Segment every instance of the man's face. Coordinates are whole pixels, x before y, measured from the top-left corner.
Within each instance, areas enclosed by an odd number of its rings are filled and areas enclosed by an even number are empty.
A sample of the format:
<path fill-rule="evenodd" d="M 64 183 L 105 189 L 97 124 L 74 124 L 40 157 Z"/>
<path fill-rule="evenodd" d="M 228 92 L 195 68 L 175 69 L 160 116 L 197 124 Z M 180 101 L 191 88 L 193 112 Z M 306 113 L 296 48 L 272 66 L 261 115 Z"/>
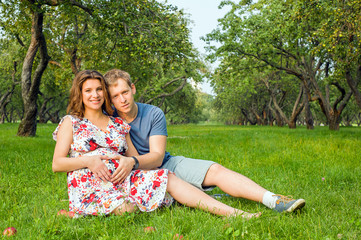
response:
<path fill-rule="evenodd" d="M 109 87 L 109 91 L 111 100 L 114 106 L 118 111 L 119 112 L 123 114 L 127 114 L 130 113 L 135 106 L 134 98 L 133 94 L 134 95 L 136 91 L 134 84 L 130 87 L 125 80 L 121 79 L 118 79 L 116 84 L 113 84 L 113 85 Z"/>

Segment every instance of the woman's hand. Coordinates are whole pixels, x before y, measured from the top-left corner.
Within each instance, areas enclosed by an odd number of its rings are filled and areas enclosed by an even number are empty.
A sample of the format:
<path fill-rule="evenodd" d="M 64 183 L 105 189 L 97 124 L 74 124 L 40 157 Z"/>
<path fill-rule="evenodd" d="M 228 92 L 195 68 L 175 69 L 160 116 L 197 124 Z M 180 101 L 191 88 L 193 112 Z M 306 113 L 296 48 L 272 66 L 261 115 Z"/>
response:
<path fill-rule="evenodd" d="M 109 171 L 109 170 L 105 164 L 102 160 L 111 159 L 107 156 L 99 155 L 95 155 L 93 156 L 87 156 L 87 167 L 94 175 L 98 180 L 107 181 L 111 181 L 111 174 Z"/>
<path fill-rule="evenodd" d="M 119 161 L 119 165 L 115 171 L 113 173 L 111 177 L 111 182 L 115 184 L 120 183 L 122 183 L 130 173 L 135 163 L 133 158 L 129 157 L 119 156 L 117 156 L 112 159 L 118 159 Z"/>

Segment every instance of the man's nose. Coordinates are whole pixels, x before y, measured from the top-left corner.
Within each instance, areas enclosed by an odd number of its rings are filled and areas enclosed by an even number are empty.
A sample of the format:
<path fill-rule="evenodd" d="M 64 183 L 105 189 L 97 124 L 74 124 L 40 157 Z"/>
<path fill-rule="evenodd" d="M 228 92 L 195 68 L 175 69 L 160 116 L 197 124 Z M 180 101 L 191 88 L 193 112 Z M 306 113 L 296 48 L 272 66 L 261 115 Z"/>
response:
<path fill-rule="evenodd" d="M 120 100 L 121 102 L 125 102 L 126 100 L 123 95 L 120 95 Z"/>

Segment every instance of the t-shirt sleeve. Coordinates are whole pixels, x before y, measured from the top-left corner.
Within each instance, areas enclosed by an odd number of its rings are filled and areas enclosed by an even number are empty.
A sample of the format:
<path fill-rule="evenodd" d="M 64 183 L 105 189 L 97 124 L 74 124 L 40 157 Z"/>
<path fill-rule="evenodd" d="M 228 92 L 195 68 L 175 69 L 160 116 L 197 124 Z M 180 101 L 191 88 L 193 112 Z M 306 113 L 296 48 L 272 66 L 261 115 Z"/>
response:
<path fill-rule="evenodd" d="M 168 136 L 167 131 L 166 120 L 165 116 L 163 112 L 160 108 L 154 108 L 153 119 L 151 129 L 149 136 L 157 135 L 161 135 Z"/>

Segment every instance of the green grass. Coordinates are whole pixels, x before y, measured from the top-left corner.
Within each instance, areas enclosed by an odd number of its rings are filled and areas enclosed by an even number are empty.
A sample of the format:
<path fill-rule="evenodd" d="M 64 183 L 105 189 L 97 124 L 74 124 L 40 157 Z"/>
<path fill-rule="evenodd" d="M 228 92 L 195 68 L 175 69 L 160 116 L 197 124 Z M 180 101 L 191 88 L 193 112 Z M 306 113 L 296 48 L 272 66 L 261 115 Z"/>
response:
<path fill-rule="evenodd" d="M 231 169 L 246 175 L 264 187 L 276 193 L 305 198 L 307 203 L 301 213 L 286 215 L 276 213 L 260 204 L 242 199 L 225 197 L 220 200 L 237 208 L 252 212 L 262 211 L 263 215 L 258 219 L 246 221 L 240 218 L 225 219 L 197 210 L 176 205 L 170 208 L 158 210 L 152 213 L 130 214 L 120 217 L 93 217 L 78 219 L 61 218 L 56 215 L 59 210 L 68 208 L 67 196 L 66 173 L 54 174 L 51 170 L 52 156 L 55 143 L 50 136 L 56 125 L 38 125 L 37 137 L 31 138 L 16 137 L 17 124 L 0 124 L 0 227 L 1 233 L 6 227 L 13 226 L 19 230 L 15 239 L 172 239 L 177 232 L 187 239 L 361 239 L 361 194 L 360 190 L 361 128 L 342 128 L 337 132 L 332 132 L 325 128 L 319 127 L 312 131 L 301 128 L 291 130 L 287 128 L 209 125 L 197 125 L 169 126 L 169 136 L 167 148 L 173 155 L 183 155 L 189 157 L 213 160 Z M 143 228 L 151 225 L 157 229 L 155 233 L 144 233 Z M 222 193 L 218 188 L 210 193 Z"/>

